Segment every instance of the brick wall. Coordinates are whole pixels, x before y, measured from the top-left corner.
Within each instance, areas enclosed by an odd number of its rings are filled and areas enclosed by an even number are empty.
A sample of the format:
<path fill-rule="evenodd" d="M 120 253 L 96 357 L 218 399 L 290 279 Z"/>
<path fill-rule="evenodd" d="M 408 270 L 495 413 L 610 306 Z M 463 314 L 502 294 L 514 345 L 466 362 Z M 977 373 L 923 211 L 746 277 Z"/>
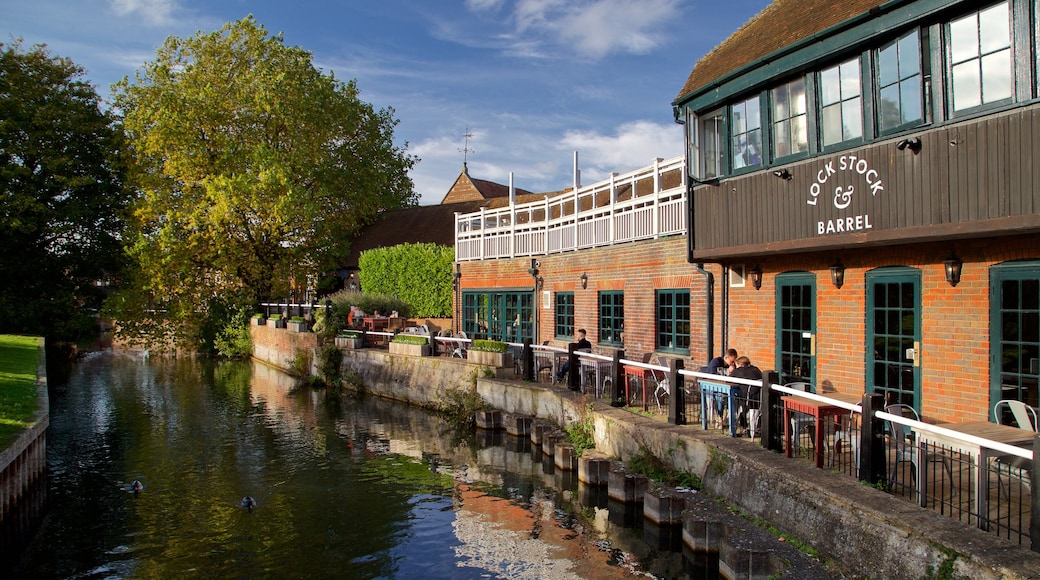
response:
<path fill-rule="evenodd" d="M 866 273 L 876 268 L 899 266 L 920 269 L 922 290 L 920 363 L 922 380 L 921 408 L 928 421 L 984 420 L 990 414 L 989 269 L 993 264 L 1020 259 L 1040 259 L 1040 244 L 1035 236 L 1010 236 L 969 242 L 921 244 L 868 248 L 854 247 L 839 253 L 782 255 L 743 260 L 746 271 L 757 264 L 764 273 L 763 287 L 756 291 L 749 281 L 742 287 L 729 288 L 719 264 L 705 264 L 705 269 L 714 275 L 714 355 L 731 346 L 764 370 L 776 367 L 776 273 L 803 271 L 816 277 L 816 369 L 818 388 L 858 394 L 865 392 Z M 695 368 L 707 362 L 706 280 L 686 258 L 686 239 L 675 237 L 540 257 L 544 289 L 550 292 L 549 308 L 544 308 L 540 294 L 536 301 L 539 323 L 539 340 L 555 340 L 552 294 L 558 291 L 575 292 L 575 326 L 586 328 L 593 343 L 598 335 L 598 291 L 623 290 L 625 294 L 625 357 L 635 359 L 655 349 L 656 315 L 654 308 L 654 289 L 687 288 L 691 290 L 691 348 L 685 366 Z M 531 289 L 530 258 L 462 262 L 462 291 L 496 288 Z M 946 282 L 942 261 L 955 251 L 964 264 L 961 282 L 954 288 Z M 829 267 L 839 259 L 845 266 L 845 283 L 840 290 L 832 285 Z M 588 274 L 588 289 L 580 289 L 581 273 Z M 723 312 L 724 293 L 729 305 Z"/>

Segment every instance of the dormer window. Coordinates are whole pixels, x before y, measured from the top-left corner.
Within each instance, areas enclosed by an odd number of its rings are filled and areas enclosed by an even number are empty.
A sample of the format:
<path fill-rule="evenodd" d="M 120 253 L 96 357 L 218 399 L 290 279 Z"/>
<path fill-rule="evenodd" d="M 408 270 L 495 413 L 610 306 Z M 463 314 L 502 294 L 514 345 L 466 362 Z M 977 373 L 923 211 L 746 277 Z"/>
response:
<path fill-rule="evenodd" d="M 756 167 L 762 164 L 762 138 L 760 104 L 759 96 L 754 97 L 733 105 L 730 110 L 731 154 L 731 166 L 734 171 L 749 167 Z"/>
<path fill-rule="evenodd" d="M 819 80 L 822 144 L 824 148 L 855 140 L 861 140 L 863 136 L 863 115 L 860 65 L 859 57 L 823 70 L 819 74 Z"/>
<path fill-rule="evenodd" d="M 972 110 L 982 106 L 1012 99 L 1013 89 L 1010 13 L 1008 3 L 1002 2 L 991 7 L 950 22 L 949 26 L 950 76 L 952 107 L 954 114 Z"/>
<path fill-rule="evenodd" d="M 888 134 L 909 126 L 917 125 L 923 121 L 923 105 L 921 56 L 919 32 L 916 30 L 880 47 L 876 54 L 877 69 L 876 73 L 878 88 L 878 127 L 880 135 Z"/>
<path fill-rule="evenodd" d="M 799 78 L 774 88 L 771 92 L 773 143 L 774 157 L 780 159 L 808 152 L 808 121 L 805 82 L 804 78 Z"/>

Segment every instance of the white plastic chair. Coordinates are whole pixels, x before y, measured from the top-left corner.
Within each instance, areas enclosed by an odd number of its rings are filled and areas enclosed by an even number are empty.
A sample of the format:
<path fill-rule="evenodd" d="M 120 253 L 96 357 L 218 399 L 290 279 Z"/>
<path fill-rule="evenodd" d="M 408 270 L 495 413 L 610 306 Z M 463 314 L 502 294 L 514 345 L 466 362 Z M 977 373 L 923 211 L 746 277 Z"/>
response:
<path fill-rule="evenodd" d="M 815 418 L 801 413 L 792 413 L 791 421 L 792 435 L 792 443 L 793 449 L 798 449 L 800 436 L 803 430 L 809 430 L 811 435 L 814 431 L 815 423 Z M 792 382 L 783 386 L 791 389 L 811 393 L 815 393 L 815 388 L 809 382 Z M 814 445 L 820 444 L 814 441 Z"/>
<path fill-rule="evenodd" d="M 903 424 L 892 421 L 886 421 L 892 439 L 896 446 L 895 463 L 890 473 L 889 484 L 890 490 L 894 485 L 896 472 L 900 463 L 911 463 L 911 478 L 915 489 L 917 485 L 917 450 L 912 434 L 908 433 Z M 891 414 L 909 418 L 919 421 L 920 417 L 913 407 L 903 404 L 893 404 L 885 407 L 886 412 Z M 953 482 L 952 463 L 950 459 L 941 453 L 929 452 L 927 458 L 929 462 L 941 461 L 950 481 L 951 489 L 956 490 Z"/>
<path fill-rule="evenodd" d="M 660 371 L 654 370 L 648 373 L 656 383 L 654 395 L 659 411 L 662 412 L 662 407 L 660 399 L 662 395 L 670 396 L 670 386 L 667 375 Z M 670 368 L 670 365 L 660 356 L 656 356 L 656 365 Z"/>
<path fill-rule="evenodd" d="M 1002 407 L 1007 407 L 1010 411 L 1017 427 L 1021 429 L 1037 432 L 1038 428 L 1038 414 L 1036 409 L 1027 405 L 1022 401 L 1010 399 L 1005 399 L 997 402 L 994 406 L 993 414 L 995 422 L 999 424 L 1003 423 L 1002 411 Z"/>
<path fill-rule="evenodd" d="M 1015 423 L 1018 428 L 1034 432 L 1038 431 L 1038 411 L 1020 400 L 1006 399 L 997 402 L 994 406 L 993 413 L 995 422 L 999 424 L 1003 423 L 1003 408 L 1007 407 L 1010 411 Z M 1030 489 L 1031 479 L 1032 462 L 1016 455 L 1000 455 L 992 459 L 996 465 L 998 484 L 1002 484 L 1001 473 L 1005 471 L 1011 476 L 1018 478 L 1026 489 Z M 1011 482 L 1009 481 L 1006 487 L 1009 496 Z"/>

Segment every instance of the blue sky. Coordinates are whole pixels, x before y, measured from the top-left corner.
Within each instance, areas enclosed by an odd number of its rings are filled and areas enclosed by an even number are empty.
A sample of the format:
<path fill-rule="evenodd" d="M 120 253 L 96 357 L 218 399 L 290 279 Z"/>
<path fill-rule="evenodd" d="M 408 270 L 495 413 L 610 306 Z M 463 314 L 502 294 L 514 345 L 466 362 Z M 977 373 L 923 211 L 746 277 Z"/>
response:
<path fill-rule="evenodd" d="M 467 129 L 469 175 L 506 184 L 512 171 L 515 186 L 532 191 L 554 191 L 572 185 L 573 152 L 577 150 L 583 185 L 650 164 L 654 157 L 670 158 L 682 154 L 682 129 L 672 121 L 671 104 L 696 61 L 769 4 L 769 0 L 361 0 L 322 2 L 307 0 L 0 0 L 0 43 L 21 37 L 27 45 L 45 43 L 54 55 L 67 56 L 83 67 L 103 98 L 108 98 L 110 85 L 150 61 L 166 38 L 217 30 L 224 24 L 252 14 L 270 33 L 283 33 L 286 43 L 312 51 L 316 66 L 342 80 L 356 79 L 363 99 L 379 108 L 393 107 L 400 122 L 394 136 L 420 159 L 412 175 L 423 205 L 439 203 L 462 168 Z"/>

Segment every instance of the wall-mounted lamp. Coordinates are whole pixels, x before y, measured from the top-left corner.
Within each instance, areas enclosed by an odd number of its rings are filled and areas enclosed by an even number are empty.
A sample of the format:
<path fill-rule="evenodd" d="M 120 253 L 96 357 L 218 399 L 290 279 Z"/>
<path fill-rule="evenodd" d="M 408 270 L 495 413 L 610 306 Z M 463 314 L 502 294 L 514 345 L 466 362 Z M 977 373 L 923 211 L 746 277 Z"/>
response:
<path fill-rule="evenodd" d="M 955 256 L 952 256 L 944 261 L 945 277 L 947 282 L 954 287 L 960 282 L 962 271 L 962 261 Z"/>
<path fill-rule="evenodd" d="M 771 173 L 776 177 L 790 181 L 793 177 L 789 170 L 785 168 L 776 170 Z"/>
<path fill-rule="evenodd" d="M 539 290 L 543 289 L 544 283 L 544 279 L 542 276 L 538 276 L 537 278 L 536 276 L 536 285 Z"/>
<path fill-rule="evenodd" d="M 458 292 L 460 285 L 460 280 L 462 276 L 461 270 L 461 266 L 458 262 L 455 265 L 455 270 L 453 274 L 453 291 Z"/>
<path fill-rule="evenodd" d="M 762 285 L 762 279 L 763 275 L 762 271 L 758 265 L 756 265 L 749 272 L 751 281 L 753 286 L 756 290 L 760 289 Z"/>
<path fill-rule="evenodd" d="M 898 150 L 902 151 L 908 148 L 914 153 L 919 153 L 922 147 L 922 143 L 919 137 L 912 137 L 906 138 L 898 142 L 896 146 Z"/>
<path fill-rule="evenodd" d="M 834 286 L 839 289 L 843 286 L 844 281 L 845 269 L 844 265 L 839 261 L 830 267 L 831 279 Z"/>
<path fill-rule="evenodd" d="M 588 278 L 587 273 L 583 273 L 580 278 L 581 285 L 582 289 L 587 289 Z"/>

